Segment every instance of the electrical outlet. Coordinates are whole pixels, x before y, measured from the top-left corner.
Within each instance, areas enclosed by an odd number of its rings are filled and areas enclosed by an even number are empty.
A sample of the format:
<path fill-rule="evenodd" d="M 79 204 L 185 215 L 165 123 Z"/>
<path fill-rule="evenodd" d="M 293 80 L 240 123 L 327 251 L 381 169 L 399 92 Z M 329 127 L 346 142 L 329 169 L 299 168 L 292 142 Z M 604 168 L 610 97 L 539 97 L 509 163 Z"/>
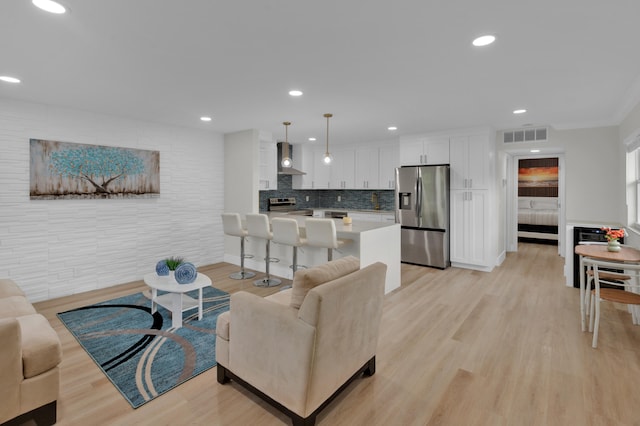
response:
<path fill-rule="evenodd" d="M 341 201 L 341 197 L 339 194 L 337 197 L 337 201 L 340 202 Z"/>
<path fill-rule="evenodd" d="M 306 202 L 310 201 L 309 200 L 309 198 L 308 194 L 305 198 Z"/>

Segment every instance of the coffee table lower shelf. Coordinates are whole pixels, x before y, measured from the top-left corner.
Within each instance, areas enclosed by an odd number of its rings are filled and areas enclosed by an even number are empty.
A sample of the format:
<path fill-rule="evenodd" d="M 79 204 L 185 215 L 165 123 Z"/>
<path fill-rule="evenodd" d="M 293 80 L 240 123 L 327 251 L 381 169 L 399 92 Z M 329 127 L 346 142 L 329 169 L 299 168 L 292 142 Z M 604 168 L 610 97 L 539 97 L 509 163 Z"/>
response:
<path fill-rule="evenodd" d="M 211 285 L 211 280 L 205 274 L 198 274 L 194 283 L 182 285 L 175 283 L 169 281 L 168 277 L 158 277 L 155 273 L 145 275 L 144 279 L 145 283 L 151 288 L 151 312 L 156 313 L 158 304 L 171 312 L 173 329 L 182 327 L 182 313 L 194 309 L 198 308 L 198 320 L 201 320 L 203 316 L 203 288 Z M 198 297 L 196 300 L 185 293 L 198 289 Z M 158 290 L 168 292 L 164 294 L 158 295 Z"/>

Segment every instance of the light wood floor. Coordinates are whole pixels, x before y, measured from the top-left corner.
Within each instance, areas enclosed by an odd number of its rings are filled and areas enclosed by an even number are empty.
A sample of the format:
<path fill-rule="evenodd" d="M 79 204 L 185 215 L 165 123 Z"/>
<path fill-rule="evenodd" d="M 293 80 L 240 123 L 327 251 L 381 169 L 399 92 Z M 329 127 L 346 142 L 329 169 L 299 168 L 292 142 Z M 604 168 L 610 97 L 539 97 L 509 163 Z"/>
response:
<path fill-rule="evenodd" d="M 563 267 L 564 259 L 558 256 L 556 247 L 521 243 L 519 253 L 508 254 L 503 265 L 488 273 L 452 268 L 443 271 L 408 265 L 402 265 L 402 287 L 386 296 L 375 376 L 356 381 L 318 416 L 318 425 L 640 425 L 640 328 L 631 324 L 629 314 L 610 305 L 604 306 L 598 350 L 590 347 L 591 334 L 580 331 L 578 290 L 564 286 Z M 288 425 L 288 419 L 235 384 L 218 385 L 214 368 L 134 411 L 55 316 L 57 312 L 143 290 L 142 281 L 125 285 L 36 304 L 36 308 L 48 318 L 61 337 L 63 348 L 61 395 L 58 404 L 58 425 L 137 424 L 168 425 Z M 239 282 L 226 278 L 237 267 L 227 264 L 217 264 L 200 269 L 212 278 L 214 286 L 230 292 L 242 290 L 265 294 L 276 290 L 255 288 L 250 280 Z"/>

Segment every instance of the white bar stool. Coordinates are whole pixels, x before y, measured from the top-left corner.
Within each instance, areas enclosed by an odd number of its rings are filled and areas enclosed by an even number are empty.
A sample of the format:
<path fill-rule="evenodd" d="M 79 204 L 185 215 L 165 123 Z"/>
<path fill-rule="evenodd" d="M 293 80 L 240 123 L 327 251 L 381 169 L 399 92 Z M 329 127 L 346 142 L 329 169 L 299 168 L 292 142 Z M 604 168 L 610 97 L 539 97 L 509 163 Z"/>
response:
<path fill-rule="evenodd" d="M 294 275 L 298 268 L 298 267 L 305 268 L 305 265 L 298 265 L 297 260 L 297 248 L 306 245 L 307 240 L 300 237 L 299 229 L 297 220 L 290 218 L 273 218 L 271 222 L 273 237 L 273 242 L 285 245 L 292 246 L 293 250 L 293 262 L 291 266 Z"/>
<path fill-rule="evenodd" d="M 252 237 L 265 239 L 266 243 L 265 266 L 265 272 L 266 276 L 262 279 L 254 280 L 254 285 L 261 287 L 271 287 L 281 284 L 281 280 L 270 277 L 269 266 L 270 262 L 275 261 L 276 263 L 280 259 L 272 258 L 270 256 L 270 243 L 273 238 L 273 233 L 271 232 L 269 223 L 268 216 L 264 214 L 247 214 L 246 218 L 248 235 Z"/>
<path fill-rule="evenodd" d="M 241 270 L 230 275 L 229 278 L 239 280 L 251 278 L 255 276 L 255 273 L 249 271 L 245 271 L 244 264 L 244 259 L 254 257 L 251 255 L 245 255 L 245 238 L 248 234 L 246 230 L 242 228 L 240 214 L 236 213 L 223 213 L 222 215 L 224 234 L 232 236 L 240 237 L 240 264 Z"/>
<path fill-rule="evenodd" d="M 333 251 L 353 241 L 349 239 L 338 239 L 334 219 L 329 219 L 310 218 L 305 220 L 305 224 L 307 241 L 307 246 L 326 248 L 328 249 L 328 261 L 332 260 Z"/>

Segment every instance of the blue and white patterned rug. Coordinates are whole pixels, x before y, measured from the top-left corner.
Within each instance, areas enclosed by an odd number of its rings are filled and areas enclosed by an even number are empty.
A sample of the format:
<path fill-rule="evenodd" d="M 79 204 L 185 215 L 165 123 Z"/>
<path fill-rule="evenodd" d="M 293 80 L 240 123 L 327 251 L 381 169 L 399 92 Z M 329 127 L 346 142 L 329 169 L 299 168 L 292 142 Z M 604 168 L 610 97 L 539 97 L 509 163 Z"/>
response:
<path fill-rule="evenodd" d="M 229 309 L 229 294 L 213 287 L 205 287 L 203 291 L 203 319 L 199 321 L 196 309 L 183 313 L 183 328 L 172 329 L 170 312 L 159 306 L 156 314 L 151 314 L 149 291 L 119 298 L 57 314 L 60 319 L 110 380 L 134 408 L 138 407 L 216 365 L 215 352 L 215 328 L 218 315 Z M 197 290 L 187 294 L 197 299 Z"/>

